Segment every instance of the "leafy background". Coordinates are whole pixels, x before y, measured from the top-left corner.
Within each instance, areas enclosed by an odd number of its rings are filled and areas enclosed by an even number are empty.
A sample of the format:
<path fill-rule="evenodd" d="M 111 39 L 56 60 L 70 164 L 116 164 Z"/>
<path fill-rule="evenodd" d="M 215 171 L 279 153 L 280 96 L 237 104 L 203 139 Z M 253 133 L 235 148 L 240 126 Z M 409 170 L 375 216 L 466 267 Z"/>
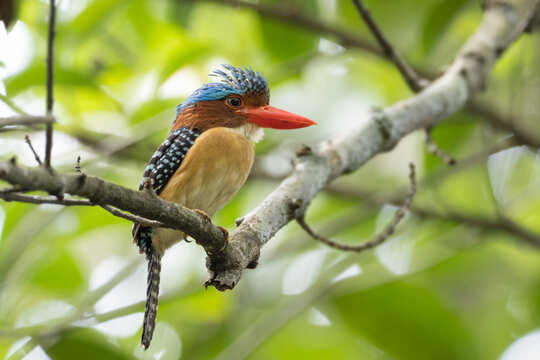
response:
<path fill-rule="evenodd" d="M 531 359 L 539 353 L 540 287 L 540 222 L 540 164 L 537 150 L 518 145 L 514 136 L 485 118 L 464 110 L 437 126 L 433 135 L 438 144 L 458 159 L 458 165 L 450 168 L 426 151 L 421 132 L 410 135 L 388 154 L 381 155 L 355 173 L 338 180 L 310 206 L 308 220 L 316 230 L 343 243 L 361 243 L 383 229 L 407 190 L 407 162 L 416 163 L 421 183 L 415 203 L 423 212 L 412 211 L 392 238 L 376 249 L 362 254 L 340 253 L 310 239 L 296 224 L 290 224 L 264 247 L 258 269 L 247 272 L 235 290 L 223 293 L 201 287 L 205 279 L 204 251 L 193 243 L 180 243 L 164 258 L 161 299 L 157 327 L 151 348 L 144 354 L 139 345 L 145 287 L 145 263 L 130 238 L 130 224 L 97 208 L 76 208 L 0 202 L 0 354 L 7 359 L 211 359 Z M 147 160 L 168 132 L 175 106 L 208 78 L 207 74 L 221 64 L 248 65 L 264 73 L 272 88 L 272 104 L 314 119 L 319 127 L 286 132 L 267 130 L 265 140 L 257 145 L 257 160 L 249 181 L 214 221 L 233 230 L 234 220 L 257 205 L 290 170 L 290 160 L 301 143 L 314 144 L 361 121 L 371 106 L 387 106 L 412 95 L 393 65 L 370 52 L 338 46 L 331 37 L 261 16 L 255 11 L 202 1 L 197 2 L 134 0 L 59 0 L 55 66 L 55 139 L 52 164 L 60 171 L 73 171 L 76 156 L 81 156 L 83 171 L 135 189 Z M 483 16 L 477 1 L 451 0 L 365 1 L 387 36 L 413 65 L 429 75 L 440 72 L 476 27 Z M 21 0 L 16 10 L 16 22 L 6 31 L 0 29 L 0 115 L 9 116 L 21 109 L 28 113 L 44 114 L 47 1 Z M 511 124 L 540 142 L 538 122 L 539 66 L 538 36 L 524 36 L 500 60 L 480 101 Z M 260 3 L 298 12 L 372 42 L 371 37 L 349 0 L 261 1 Z M 0 133 L 0 157 L 16 155 L 22 164 L 35 165 L 23 137 L 28 133 L 37 149 L 44 148 L 44 131 L 14 127 Z M 535 246 L 526 243 L 523 233 L 500 226 L 502 214 L 529 233 Z"/>

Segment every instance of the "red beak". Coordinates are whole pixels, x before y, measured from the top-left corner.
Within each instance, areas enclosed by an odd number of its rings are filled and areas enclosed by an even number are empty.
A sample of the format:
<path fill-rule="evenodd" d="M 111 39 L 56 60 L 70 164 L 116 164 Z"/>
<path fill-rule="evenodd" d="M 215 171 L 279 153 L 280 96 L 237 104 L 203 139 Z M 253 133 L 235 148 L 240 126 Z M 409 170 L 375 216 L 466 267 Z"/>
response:
<path fill-rule="evenodd" d="M 306 127 L 313 125 L 318 125 L 314 121 L 293 113 L 289 112 L 267 105 L 259 107 L 247 109 L 248 119 L 248 123 L 253 123 L 265 128 L 284 129 L 294 129 Z"/>

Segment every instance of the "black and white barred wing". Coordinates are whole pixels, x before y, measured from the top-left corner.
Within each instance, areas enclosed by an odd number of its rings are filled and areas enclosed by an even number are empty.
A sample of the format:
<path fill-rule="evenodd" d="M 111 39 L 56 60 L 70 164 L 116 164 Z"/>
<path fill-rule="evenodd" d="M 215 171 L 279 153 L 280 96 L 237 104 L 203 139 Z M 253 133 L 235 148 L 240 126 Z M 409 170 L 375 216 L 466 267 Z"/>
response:
<path fill-rule="evenodd" d="M 143 175 L 139 188 L 141 191 L 149 180 L 153 190 L 159 195 L 174 173 L 181 165 L 187 153 L 192 146 L 194 142 L 201 132 L 196 129 L 190 129 L 182 127 L 171 132 L 165 141 L 159 147 L 153 155 L 148 164 Z"/>
<path fill-rule="evenodd" d="M 181 165 L 190 148 L 192 147 L 196 139 L 202 133 L 197 129 L 191 129 L 183 127 L 172 131 L 164 142 L 160 146 L 149 161 L 140 184 L 139 191 L 149 185 L 159 195 L 172 177 L 175 172 Z M 139 226 L 138 224 L 134 224 L 132 231 L 134 242 L 138 245 L 141 252 L 148 254 L 149 247 L 153 230 L 152 228 Z"/>

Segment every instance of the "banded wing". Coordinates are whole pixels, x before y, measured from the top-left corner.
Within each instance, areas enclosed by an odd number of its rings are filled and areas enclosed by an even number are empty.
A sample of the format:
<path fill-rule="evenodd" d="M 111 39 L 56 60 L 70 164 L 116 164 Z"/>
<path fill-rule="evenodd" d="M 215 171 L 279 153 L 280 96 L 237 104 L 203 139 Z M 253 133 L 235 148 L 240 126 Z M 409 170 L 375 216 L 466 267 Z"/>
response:
<path fill-rule="evenodd" d="M 183 127 L 173 130 L 153 155 L 148 164 L 143 175 L 139 188 L 141 191 L 148 182 L 154 191 L 159 195 L 177 169 L 179 168 L 188 152 L 201 132 L 200 130 Z M 140 226 L 139 224 L 134 224 L 132 231 L 134 241 L 139 247 L 140 252 L 148 255 L 153 229 L 149 227 Z"/>

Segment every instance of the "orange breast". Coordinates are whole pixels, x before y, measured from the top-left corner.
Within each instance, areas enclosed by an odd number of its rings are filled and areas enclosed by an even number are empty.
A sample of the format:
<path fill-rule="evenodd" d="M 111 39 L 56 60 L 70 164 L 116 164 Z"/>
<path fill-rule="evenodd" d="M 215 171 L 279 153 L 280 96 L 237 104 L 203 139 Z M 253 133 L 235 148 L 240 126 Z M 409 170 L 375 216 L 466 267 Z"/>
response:
<path fill-rule="evenodd" d="M 228 128 L 218 127 L 207 130 L 199 136 L 188 152 L 186 157 L 180 167 L 171 178 L 159 196 L 168 201 L 179 203 L 189 208 L 202 210 L 212 217 L 236 194 L 248 176 L 254 160 L 254 146 L 251 140 Z M 163 251 L 183 237 L 181 232 L 168 229 L 158 229 L 152 240 L 155 247 Z"/>

